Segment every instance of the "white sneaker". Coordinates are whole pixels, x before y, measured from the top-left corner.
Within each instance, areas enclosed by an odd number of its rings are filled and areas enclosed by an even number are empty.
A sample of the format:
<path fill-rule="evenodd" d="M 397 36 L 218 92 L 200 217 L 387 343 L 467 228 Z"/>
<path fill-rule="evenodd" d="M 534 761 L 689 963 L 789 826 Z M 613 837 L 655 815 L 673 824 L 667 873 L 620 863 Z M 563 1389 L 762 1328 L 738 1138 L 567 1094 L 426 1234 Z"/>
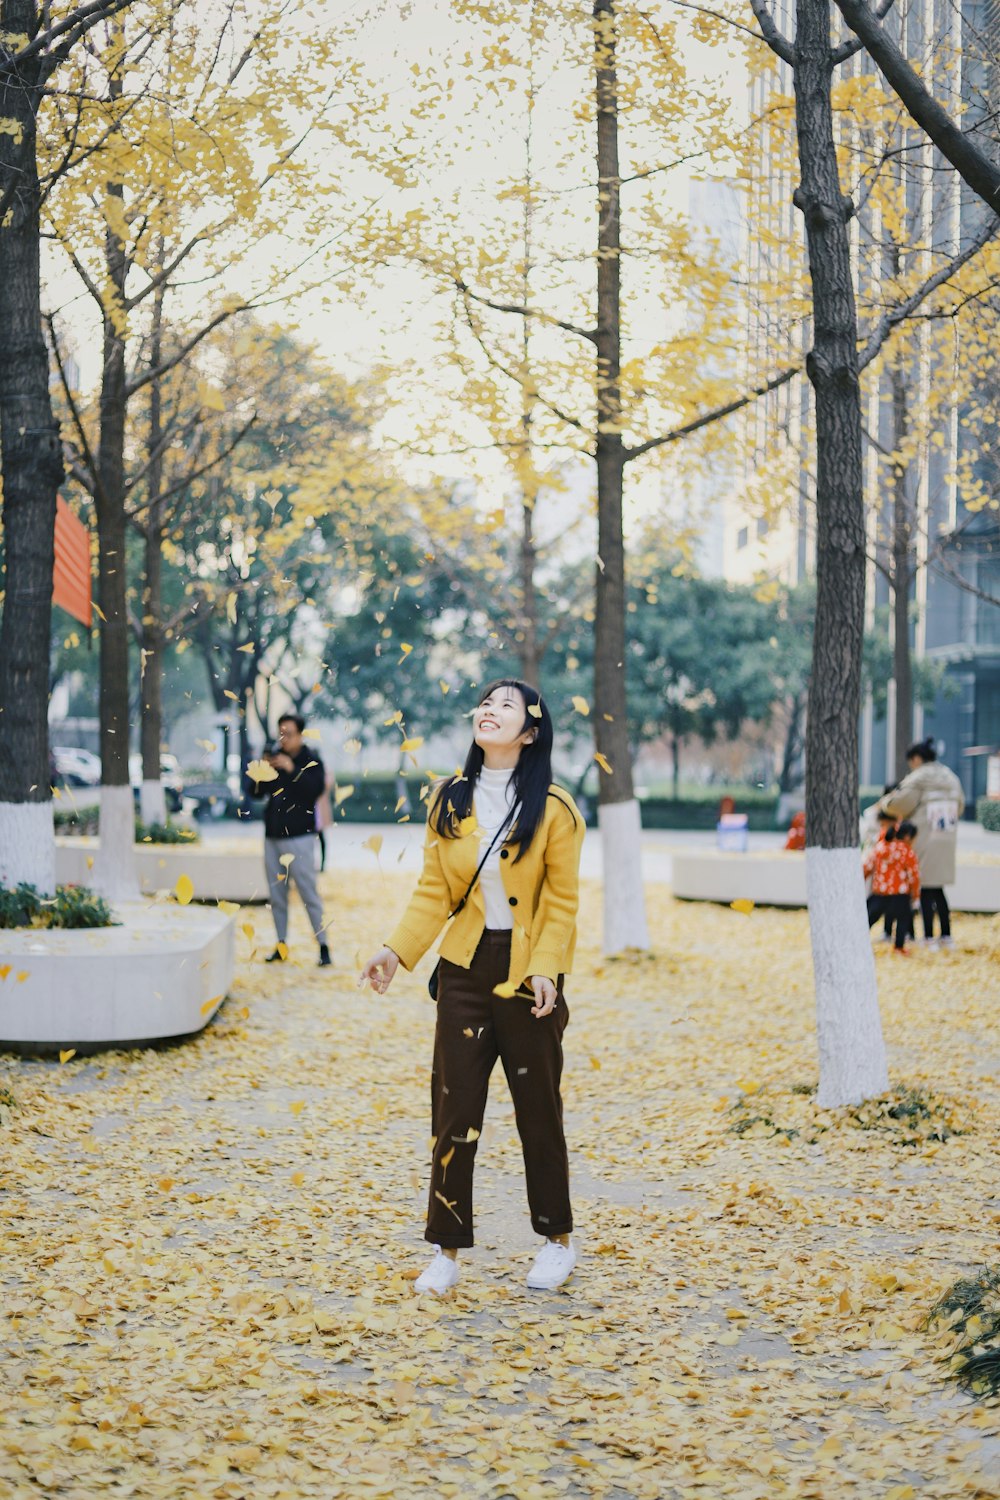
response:
<path fill-rule="evenodd" d="M 950 935 L 945 937 L 940 937 L 940 947 L 945 950 L 950 951 L 954 949 L 954 939 Z"/>
<path fill-rule="evenodd" d="M 457 1260 L 445 1255 L 439 1246 L 434 1246 L 434 1258 L 415 1282 L 415 1292 L 420 1293 L 428 1292 L 440 1295 L 454 1287 L 459 1282 L 459 1272 Z"/>
<path fill-rule="evenodd" d="M 925 938 L 922 945 L 925 951 L 932 952 L 937 952 L 939 948 L 938 940 L 934 938 Z"/>
<path fill-rule="evenodd" d="M 572 1273 L 576 1263 L 576 1254 L 571 1239 L 567 1245 L 550 1240 L 541 1248 L 527 1277 L 527 1286 L 532 1289 L 553 1290 L 562 1285 Z"/>

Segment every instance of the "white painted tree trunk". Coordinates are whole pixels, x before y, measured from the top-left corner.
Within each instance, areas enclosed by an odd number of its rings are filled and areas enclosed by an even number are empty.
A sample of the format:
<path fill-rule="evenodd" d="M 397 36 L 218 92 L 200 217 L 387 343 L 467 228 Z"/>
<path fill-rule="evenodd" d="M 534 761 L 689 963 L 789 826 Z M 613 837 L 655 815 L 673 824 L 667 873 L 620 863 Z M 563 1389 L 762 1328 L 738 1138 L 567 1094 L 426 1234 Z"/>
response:
<path fill-rule="evenodd" d="M 143 780 L 140 789 L 140 812 L 141 820 L 147 824 L 159 823 L 164 824 L 167 818 L 167 812 L 164 788 L 160 780 L 149 781 Z"/>
<path fill-rule="evenodd" d="M 815 983 L 819 1069 L 818 1106 L 828 1109 L 858 1103 L 887 1091 L 889 1082 L 877 995 L 875 965 L 867 921 L 860 855 L 855 849 L 806 848 L 807 890 Z"/>
<path fill-rule="evenodd" d="M 134 848 L 135 812 L 133 792 L 130 786 L 102 786 L 100 790 L 100 843 L 94 862 L 92 885 L 95 890 L 109 900 L 139 899 L 140 891 Z"/>
<path fill-rule="evenodd" d="M 0 887 L 10 888 L 21 883 L 32 884 L 42 895 L 51 896 L 55 891 L 55 857 L 53 805 L 50 801 L 35 803 L 0 803 Z"/>
<path fill-rule="evenodd" d="M 650 943 L 646 917 L 641 862 L 641 820 L 638 800 L 634 799 L 624 802 L 600 805 L 597 811 L 602 848 L 604 909 L 603 953 L 613 955 L 628 949 L 648 950 Z"/>

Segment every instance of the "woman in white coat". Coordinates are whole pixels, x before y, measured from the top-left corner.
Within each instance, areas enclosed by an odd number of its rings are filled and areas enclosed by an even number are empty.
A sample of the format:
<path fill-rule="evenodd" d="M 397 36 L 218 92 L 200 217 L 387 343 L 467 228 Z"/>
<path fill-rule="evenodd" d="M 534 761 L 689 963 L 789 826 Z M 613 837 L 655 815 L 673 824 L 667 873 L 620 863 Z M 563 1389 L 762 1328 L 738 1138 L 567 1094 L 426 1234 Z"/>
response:
<path fill-rule="evenodd" d="M 917 834 L 914 847 L 920 864 L 921 908 L 925 940 L 933 942 L 935 912 L 939 920 L 941 943 L 948 948 L 952 945 L 949 907 L 944 887 L 954 883 L 956 876 L 957 825 L 966 804 L 961 784 L 955 773 L 938 761 L 933 739 L 929 738 L 909 746 L 907 753 L 909 773 L 894 790 L 884 795 L 878 806 L 898 820 L 906 819 L 916 824 Z"/>

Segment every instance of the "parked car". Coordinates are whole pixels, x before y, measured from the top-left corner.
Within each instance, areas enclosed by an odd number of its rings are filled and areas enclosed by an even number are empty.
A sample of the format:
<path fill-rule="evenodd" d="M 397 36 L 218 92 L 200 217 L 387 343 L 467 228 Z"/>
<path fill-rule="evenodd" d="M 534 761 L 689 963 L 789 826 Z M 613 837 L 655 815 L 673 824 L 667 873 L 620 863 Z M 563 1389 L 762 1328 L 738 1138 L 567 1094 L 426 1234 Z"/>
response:
<path fill-rule="evenodd" d="M 162 752 L 160 763 L 160 777 L 164 790 L 167 812 L 176 813 L 181 811 L 185 789 L 177 757 L 167 752 Z M 129 770 L 130 780 L 137 802 L 142 781 L 142 757 L 138 754 L 134 754 L 129 757 Z"/>
<path fill-rule="evenodd" d="M 222 778 L 187 784 L 184 790 L 185 801 L 190 807 L 196 821 L 203 821 L 227 818 L 247 818 L 261 815 L 256 806 L 243 798 Z"/>
<path fill-rule="evenodd" d="M 90 751 L 77 747 L 53 746 L 51 753 L 58 778 L 70 787 L 91 786 L 99 786 L 101 779 L 101 764 L 100 757 Z"/>

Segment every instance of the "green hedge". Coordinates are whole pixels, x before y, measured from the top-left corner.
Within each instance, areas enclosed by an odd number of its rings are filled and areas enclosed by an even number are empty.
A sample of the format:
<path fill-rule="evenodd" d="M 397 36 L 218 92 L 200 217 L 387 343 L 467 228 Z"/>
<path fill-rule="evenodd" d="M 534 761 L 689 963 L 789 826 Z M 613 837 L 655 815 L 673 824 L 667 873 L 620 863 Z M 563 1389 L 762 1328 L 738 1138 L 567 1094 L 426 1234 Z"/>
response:
<path fill-rule="evenodd" d="M 981 797 L 977 800 L 976 811 L 977 819 L 981 826 L 986 830 L 1000 833 L 1000 800 L 985 797 Z"/>
<path fill-rule="evenodd" d="M 200 835 L 197 830 L 173 823 L 168 817 L 166 824 L 156 823 L 146 824 L 137 818 L 135 824 L 135 841 L 160 845 L 194 844 L 199 841 Z M 99 832 L 99 807 L 94 806 L 75 810 L 58 808 L 53 815 L 56 832 L 77 836 L 97 836 Z"/>
<path fill-rule="evenodd" d="M 723 796 L 732 795 L 737 811 L 748 813 L 750 829 L 757 830 L 774 830 L 778 799 L 776 794 L 756 788 L 705 788 L 683 798 L 647 797 L 641 800 L 642 823 L 645 828 L 714 829 L 718 819 L 719 804 Z M 402 822 L 407 810 L 404 806 L 397 811 L 397 777 L 381 772 L 358 777 L 353 783 L 354 791 L 336 808 L 335 819 L 348 822 Z M 428 782 L 428 777 L 410 774 L 405 778 L 409 803 L 410 822 L 424 822 L 426 802 L 420 800 L 420 791 Z M 588 795 L 586 800 L 589 826 L 596 826 L 596 799 Z M 341 782 L 341 790 L 350 783 L 346 777 Z"/>
<path fill-rule="evenodd" d="M 28 927 L 73 929 L 105 927 L 115 925 L 110 908 L 104 900 L 85 887 L 70 885 L 58 887 L 54 898 L 44 898 L 33 885 L 22 883 L 12 889 L 0 889 L 0 930 Z"/>

